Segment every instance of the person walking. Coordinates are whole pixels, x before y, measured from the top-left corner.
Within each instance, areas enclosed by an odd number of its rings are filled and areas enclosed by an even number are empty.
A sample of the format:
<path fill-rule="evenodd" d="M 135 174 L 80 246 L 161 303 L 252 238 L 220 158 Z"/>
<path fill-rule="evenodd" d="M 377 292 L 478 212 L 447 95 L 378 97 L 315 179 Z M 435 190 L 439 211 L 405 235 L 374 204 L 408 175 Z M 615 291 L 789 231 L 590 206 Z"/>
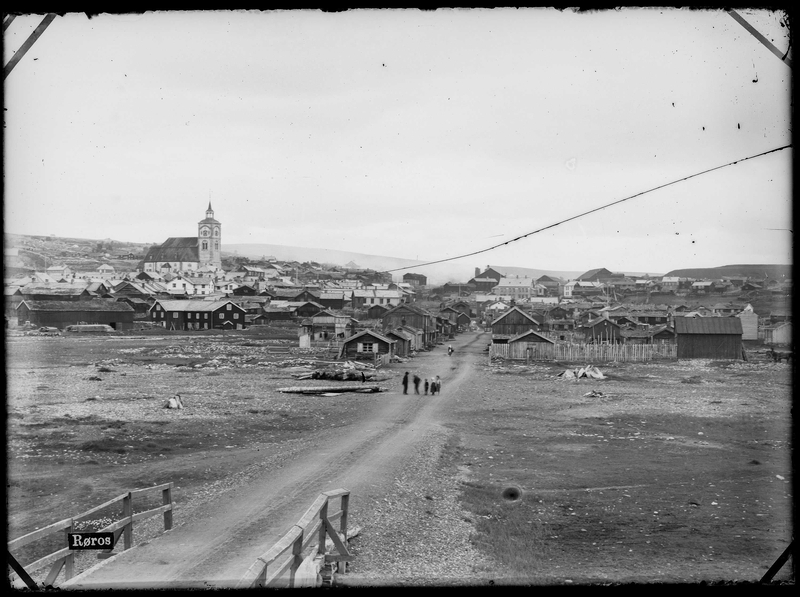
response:
<path fill-rule="evenodd" d="M 409 374 L 409 372 L 405 372 L 404 376 L 402 380 L 403 392 L 403 394 L 408 394 Z"/>
<path fill-rule="evenodd" d="M 436 387 L 436 393 L 440 395 L 441 387 L 441 383 L 440 376 L 436 375 L 434 382 Z"/>
<path fill-rule="evenodd" d="M 435 396 L 436 392 L 436 382 L 435 378 L 432 378 L 430 384 L 430 394 Z"/>
<path fill-rule="evenodd" d="M 429 387 L 429 382 L 427 378 L 425 378 L 424 381 L 424 395 L 428 395 Z"/>
<path fill-rule="evenodd" d="M 420 394 L 419 389 L 419 387 L 421 380 L 418 375 L 414 374 L 413 379 L 415 394 Z"/>
<path fill-rule="evenodd" d="M 449 345 L 448 348 L 448 356 L 451 356 L 453 352 L 453 348 L 452 345 Z"/>

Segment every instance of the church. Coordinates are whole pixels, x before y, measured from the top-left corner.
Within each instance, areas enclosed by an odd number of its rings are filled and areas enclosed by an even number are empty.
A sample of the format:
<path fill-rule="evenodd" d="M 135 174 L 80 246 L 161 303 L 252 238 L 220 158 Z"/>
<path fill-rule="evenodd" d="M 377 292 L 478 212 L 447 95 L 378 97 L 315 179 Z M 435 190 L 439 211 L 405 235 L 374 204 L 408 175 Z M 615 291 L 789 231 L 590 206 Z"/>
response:
<path fill-rule="evenodd" d="M 210 272 L 221 269 L 221 223 L 214 218 L 214 214 L 210 201 L 204 219 L 198 223 L 198 232 L 196 237 L 170 237 L 164 243 L 150 248 L 142 261 L 138 264 L 137 269 L 146 273 L 158 275 L 173 274 L 184 272 L 193 275 L 199 275 L 203 272 Z"/>

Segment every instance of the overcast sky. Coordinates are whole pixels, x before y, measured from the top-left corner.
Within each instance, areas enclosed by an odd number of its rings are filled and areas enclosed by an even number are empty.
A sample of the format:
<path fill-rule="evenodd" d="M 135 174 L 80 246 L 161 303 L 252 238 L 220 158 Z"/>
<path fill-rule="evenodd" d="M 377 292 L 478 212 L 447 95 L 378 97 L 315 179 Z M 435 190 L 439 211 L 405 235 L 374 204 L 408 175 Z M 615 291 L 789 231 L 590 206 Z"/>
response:
<path fill-rule="evenodd" d="M 791 143 L 790 104 L 791 69 L 723 11 L 637 9 L 583 13 L 545 9 L 462 10 L 359 10 L 333 14 L 310 11 L 161 13 L 58 17 L 5 80 L 5 226 L 6 232 L 159 243 L 171 236 L 193 236 L 210 199 L 227 243 L 264 243 L 323 248 L 432 261 L 477 251 L 600 206 L 695 173 Z M 791 263 L 791 153 L 791 148 L 737 164 L 637 198 L 457 263 L 581 271 L 599 266 L 618 271 L 656 272 L 739 263 Z M 781 13 L 745 10 L 739 12 L 782 51 L 788 48 L 788 30 L 780 26 Z M 43 16 L 18 16 L 5 32 L 5 65 Z"/>

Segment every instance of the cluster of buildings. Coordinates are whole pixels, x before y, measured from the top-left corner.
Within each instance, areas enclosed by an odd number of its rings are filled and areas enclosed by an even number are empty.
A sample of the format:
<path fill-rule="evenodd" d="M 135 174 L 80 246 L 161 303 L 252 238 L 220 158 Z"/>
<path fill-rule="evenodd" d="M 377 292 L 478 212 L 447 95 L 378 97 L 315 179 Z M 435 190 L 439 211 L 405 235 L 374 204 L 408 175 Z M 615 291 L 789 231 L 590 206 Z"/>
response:
<path fill-rule="evenodd" d="M 448 283 L 444 288 L 445 292 L 473 293 L 479 296 L 486 296 L 488 300 L 507 300 L 540 302 L 544 298 L 578 299 L 583 298 L 600 298 L 621 300 L 632 295 L 648 294 L 652 296 L 671 295 L 694 297 L 721 295 L 736 290 L 744 293 L 766 291 L 782 294 L 788 292 L 791 286 L 791 280 L 780 280 L 766 278 L 755 280 L 739 276 L 732 276 L 715 279 L 667 276 L 632 277 L 622 273 L 615 273 L 603 268 L 592 269 L 573 279 L 568 280 L 546 275 L 535 277 L 534 271 L 526 268 L 488 266 L 483 272 L 476 268 L 475 277 L 463 284 Z"/>
<path fill-rule="evenodd" d="M 532 275 L 532 269 L 489 266 L 466 283 L 430 287 L 424 274 L 408 273 L 396 284 L 387 273 L 363 269 L 352 263 L 340 268 L 312 263 L 283 262 L 267 257 L 254 264 L 245 258 L 226 270 L 222 256 L 222 227 L 209 203 L 204 218 L 198 222 L 196 236 L 168 238 L 164 243 L 150 247 L 136 265 L 135 272 L 119 274 L 106 262 L 87 272 L 60 265 L 5 281 L 6 325 L 63 327 L 77 323 L 106 324 L 120 331 L 156 325 L 168 330 L 242 329 L 255 325 L 296 326 L 302 344 L 336 339 L 344 353 L 403 354 L 429 347 L 478 322 L 492 331 L 492 343 L 514 342 L 520 334 L 533 334 L 550 342 L 633 344 L 673 343 L 682 329 L 706 326 L 737 330 L 742 340 L 763 340 L 777 344 L 791 342 L 791 314 L 776 311 L 760 318 L 749 304 L 718 303 L 711 306 L 628 304 L 625 297 L 645 294 L 648 298 L 666 294 L 695 297 L 739 289 L 739 297 L 769 290 L 770 281 L 742 279 L 701 280 L 672 277 L 633 278 L 601 268 L 590 270 L 572 280 Z M 420 306 L 419 299 L 436 299 L 435 313 Z M 728 321 L 698 324 L 685 322 L 711 318 Z"/>

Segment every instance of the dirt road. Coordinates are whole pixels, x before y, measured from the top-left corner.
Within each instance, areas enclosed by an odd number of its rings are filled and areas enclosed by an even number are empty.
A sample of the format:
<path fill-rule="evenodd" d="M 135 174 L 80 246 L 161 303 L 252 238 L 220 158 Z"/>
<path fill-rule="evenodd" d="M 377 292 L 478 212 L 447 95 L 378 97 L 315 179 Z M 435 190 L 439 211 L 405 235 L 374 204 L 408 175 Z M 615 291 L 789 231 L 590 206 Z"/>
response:
<path fill-rule="evenodd" d="M 190 512 L 175 511 L 175 526 L 171 531 L 112 558 L 62 586 L 72 589 L 127 588 L 230 587 L 235 585 L 254 561 L 294 524 L 321 492 L 343 487 L 351 491 L 351 507 L 354 513 L 364 501 L 381 497 L 390 489 L 394 474 L 414 451 L 415 446 L 447 419 L 449 403 L 468 388 L 474 364 L 485 358 L 483 334 L 466 333 L 451 342 L 456 352 L 448 357 L 446 346 L 440 346 L 406 364 L 391 366 L 395 370 L 408 370 L 424 379 L 440 374 L 443 388 L 440 396 L 415 395 L 411 385 L 408 395 L 403 395 L 399 384 L 376 396 L 378 406 L 347 427 L 320 433 L 312 447 L 212 502 L 201 505 Z"/>

